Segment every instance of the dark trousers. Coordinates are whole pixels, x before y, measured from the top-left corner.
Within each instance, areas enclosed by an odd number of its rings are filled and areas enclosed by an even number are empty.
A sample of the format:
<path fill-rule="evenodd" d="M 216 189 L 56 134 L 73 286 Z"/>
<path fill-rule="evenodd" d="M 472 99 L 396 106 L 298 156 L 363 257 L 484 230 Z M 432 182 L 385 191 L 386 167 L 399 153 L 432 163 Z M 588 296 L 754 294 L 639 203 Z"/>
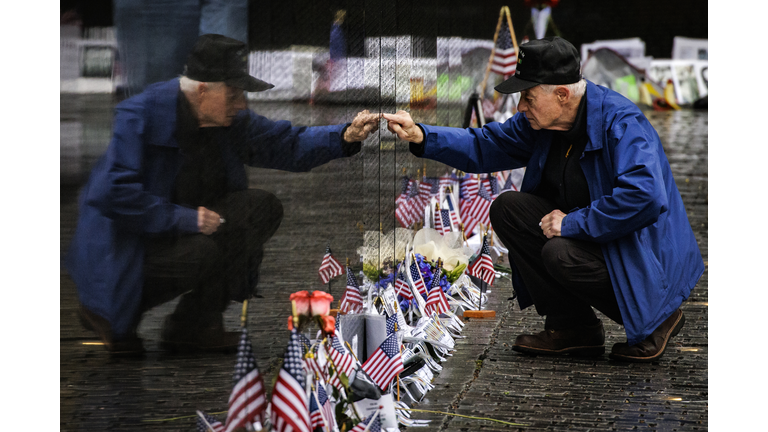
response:
<path fill-rule="evenodd" d="M 562 237 L 546 238 L 538 224 L 544 216 L 556 209 L 555 204 L 547 200 L 528 193 L 507 192 L 500 195 L 493 203 L 490 210 L 491 223 L 495 232 L 509 251 L 509 257 L 514 263 L 533 301 L 539 315 L 546 316 L 545 329 L 561 330 L 593 324 L 598 320 L 591 307 L 596 308 L 611 319 L 621 324 L 622 320 L 600 245 L 596 243 Z"/>
<path fill-rule="evenodd" d="M 259 267 L 264 255 L 264 243 L 271 238 L 280 225 L 283 215 L 282 204 L 276 196 L 263 190 L 249 189 L 228 194 L 210 209 L 216 212 L 227 221 L 212 235 L 197 234 L 146 239 L 145 244 L 145 258 L 144 267 L 145 281 L 142 298 L 142 312 L 183 295 L 173 315 L 175 320 L 201 323 L 219 320 L 231 300 L 241 301 L 250 297 L 254 292 L 258 283 Z"/>

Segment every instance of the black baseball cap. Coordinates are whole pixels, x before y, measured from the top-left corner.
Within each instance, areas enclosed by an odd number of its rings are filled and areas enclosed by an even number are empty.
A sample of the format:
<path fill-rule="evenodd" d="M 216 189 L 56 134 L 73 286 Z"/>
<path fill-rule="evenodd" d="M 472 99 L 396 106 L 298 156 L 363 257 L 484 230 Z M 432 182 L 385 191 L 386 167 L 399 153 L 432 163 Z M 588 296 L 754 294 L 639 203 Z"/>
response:
<path fill-rule="evenodd" d="M 520 45 L 515 74 L 494 88 L 497 92 L 508 94 L 519 92 L 533 87 L 540 84 L 572 84 L 581 80 L 580 61 L 580 55 L 574 46 L 570 42 L 556 36 L 536 40 Z"/>
<path fill-rule="evenodd" d="M 258 79 L 248 74 L 248 49 L 245 43 L 222 35 L 214 34 L 206 34 L 199 37 L 188 57 L 184 70 L 184 75 L 193 80 L 204 82 L 223 82 L 230 86 L 243 89 L 250 92 L 257 92 L 270 89 L 275 86 Z"/>

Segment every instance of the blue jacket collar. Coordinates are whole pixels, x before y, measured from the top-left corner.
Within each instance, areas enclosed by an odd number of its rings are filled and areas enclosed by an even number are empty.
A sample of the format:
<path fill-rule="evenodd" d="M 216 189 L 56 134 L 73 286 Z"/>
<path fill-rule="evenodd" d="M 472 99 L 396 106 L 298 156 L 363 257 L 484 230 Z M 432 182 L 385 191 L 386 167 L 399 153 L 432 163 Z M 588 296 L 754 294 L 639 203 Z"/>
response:
<path fill-rule="evenodd" d="M 150 144 L 172 147 L 179 147 L 175 137 L 177 118 L 177 100 L 180 90 L 179 83 L 179 79 L 176 78 L 171 80 L 155 84 L 148 87 L 145 91 L 147 94 L 147 118 L 149 142 Z"/>
<path fill-rule="evenodd" d="M 592 82 L 587 80 L 587 86 L 585 95 L 587 98 L 587 134 L 589 138 L 585 151 L 592 151 L 601 149 L 603 146 L 603 121 L 602 104 L 605 92 Z"/>

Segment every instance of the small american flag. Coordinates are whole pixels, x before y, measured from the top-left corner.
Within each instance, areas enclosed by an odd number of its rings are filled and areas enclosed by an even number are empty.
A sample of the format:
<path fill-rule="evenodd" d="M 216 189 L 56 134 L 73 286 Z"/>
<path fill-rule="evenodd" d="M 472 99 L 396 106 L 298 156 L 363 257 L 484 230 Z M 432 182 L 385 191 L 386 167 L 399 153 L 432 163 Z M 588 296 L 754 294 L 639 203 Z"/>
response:
<path fill-rule="evenodd" d="M 435 204 L 433 215 L 433 224 L 436 231 L 442 235 L 444 235 L 446 231 L 442 221 L 441 212 L 439 202 Z"/>
<path fill-rule="evenodd" d="M 344 388 L 339 378 L 339 374 L 344 373 L 348 378 L 356 368 L 356 360 L 347 351 L 342 345 L 339 339 L 335 336 L 331 338 L 331 343 L 328 349 L 328 353 L 335 366 L 335 372 L 329 380 L 330 384 L 340 390 Z"/>
<path fill-rule="evenodd" d="M 357 281 L 351 270 L 347 267 L 347 284 L 345 294 L 340 306 L 340 312 L 347 313 L 358 313 L 362 311 L 363 301 Z"/>
<path fill-rule="evenodd" d="M 248 337 L 247 328 L 243 326 L 233 378 L 235 383 L 228 401 L 229 406 L 225 429 L 229 432 L 257 420 L 262 421 L 262 414 L 267 405 L 263 377 L 260 373 L 255 360 L 251 343 Z"/>
<path fill-rule="evenodd" d="M 328 430 L 334 430 L 336 425 L 335 419 L 334 406 L 331 402 L 328 396 L 324 385 L 319 385 L 316 394 L 319 405 L 327 424 Z"/>
<path fill-rule="evenodd" d="M 437 196 L 440 192 L 440 186 L 441 188 L 440 180 L 437 178 L 428 178 L 427 180 L 431 186 L 430 192 L 430 196 L 433 197 Z"/>
<path fill-rule="evenodd" d="M 398 317 L 396 311 L 394 314 L 386 319 L 386 325 L 387 335 L 397 332 L 398 326 Z"/>
<path fill-rule="evenodd" d="M 443 176 L 439 178 L 439 185 L 442 189 L 443 188 L 453 187 L 457 180 L 456 179 L 449 176 Z"/>
<path fill-rule="evenodd" d="M 414 286 L 419 294 L 426 296 L 427 294 L 427 290 L 425 285 L 417 263 L 415 259 L 414 257 L 409 267 L 409 277 L 411 281 L 412 286 Z"/>
<path fill-rule="evenodd" d="M 446 200 L 449 208 L 449 212 L 451 220 L 453 227 L 459 227 L 460 223 L 460 220 L 453 204 L 453 198 L 451 194 L 450 193 L 446 195 Z"/>
<path fill-rule="evenodd" d="M 413 299 L 413 294 L 410 287 L 405 279 L 402 269 L 398 273 L 398 275 L 395 284 L 395 290 L 397 294 L 401 296 L 405 299 L 409 300 Z"/>
<path fill-rule="evenodd" d="M 441 274 L 441 267 L 437 266 L 435 270 L 425 308 L 428 313 L 435 313 L 440 314 L 446 312 L 450 309 L 447 299 L 440 284 Z"/>
<path fill-rule="evenodd" d="M 468 233 L 472 232 L 475 226 L 480 223 L 488 226 L 489 220 L 489 210 L 491 206 L 492 199 L 485 187 L 480 187 L 477 195 L 470 206 L 467 215 L 467 225 L 466 229 Z"/>
<path fill-rule="evenodd" d="M 377 412 L 365 420 L 364 420 L 359 423 L 350 430 L 350 432 L 381 432 L 381 422 Z"/>
<path fill-rule="evenodd" d="M 412 204 L 410 199 L 406 198 L 406 199 L 397 204 L 395 215 L 398 221 L 402 227 L 407 228 L 413 223 L 413 219 L 411 215 L 411 208 Z"/>
<path fill-rule="evenodd" d="M 515 187 L 513 182 L 511 172 L 507 177 L 503 187 L 503 190 L 508 190 L 512 189 L 516 190 L 516 187 Z"/>
<path fill-rule="evenodd" d="M 401 191 L 395 202 L 397 206 L 408 198 L 412 182 L 409 178 L 404 176 L 401 181 Z"/>
<path fill-rule="evenodd" d="M 198 432 L 208 432 L 212 430 L 215 432 L 224 432 L 225 429 L 223 424 L 212 416 L 205 413 L 201 413 L 205 419 L 204 422 L 202 418 L 198 417 L 197 424 Z M 212 426 L 209 429 L 208 425 Z M 207 426 L 205 422 L 209 423 Z"/>
<path fill-rule="evenodd" d="M 382 390 L 386 390 L 392 381 L 398 374 L 404 370 L 403 363 L 396 334 L 390 334 L 384 341 L 368 359 L 363 363 L 362 368 L 368 375 Z"/>
<path fill-rule="evenodd" d="M 326 422 L 324 418 L 324 414 L 321 412 L 320 405 L 317 400 L 316 392 L 312 391 L 310 395 L 310 406 L 309 404 L 310 421 L 312 430 L 318 428 L 326 428 Z"/>
<path fill-rule="evenodd" d="M 488 179 L 489 191 L 491 196 L 494 200 L 499 195 L 500 191 L 498 181 L 496 177 L 490 174 L 489 173 L 487 181 Z"/>
<path fill-rule="evenodd" d="M 331 279 L 340 275 L 343 273 L 343 269 L 341 265 L 333 256 L 331 251 L 330 246 L 328 246 L 319 269 L 319 274 L 324 284 L 328 283 L 330 279 Z"/>
<path fill-rule="evenodd" d="M 474 176 L 462 180 L 460 188 L 459 210 L 461 221 L 465 224 L 464 228 L 466 236 L 469 237 L 477 223 L 470 213 L 472 204 L 478 194 L 479 188 L 479 180 Z"/>
<path fill-rule="evenodd" d="M 440 209 L 441 215 L 441 219 L 443 228 L 443 232 L 446 233 L 451 232 L 453 229 L 452 223 L 449 210 L 445 209 Z"/>
<path fill-rule="evenodd" d="M 271 420 L 274 430 L 280 432 L 296 431 L 301 432 L 311 432 L 309 413 L 309 401 L 304 388 L 305 374 L 302 364 L 302 349 L 297 331 L 293 329 L 284 358 L 283 366 L 280 368 L 275 386 L 272 393 L 271 408 Z"/>
<path fill-rule="evenodd" d="M 495 50 L 491 70 L 496 73 L 504 76 L 505 79 L 514 74 L 517 62 L 517 58 L 514 47 L 512 42 L 510 30 L 506 21 L 503 21 L 497 37 Z"/>
<path fill-rule="evenodd" d="M 469 274 L 483 280 L 489 285 L 492 285 L 495 279 L 495 272 L 490 254 L 490 250 L 487 241 L 487 234 L 483 238 L 480 254 L 469 267 Z"/>
<path fill-rule="evenodd" d="M 422 200 L 420 190 L 424 182 L 422 182 L 418 184 L 418 186 L 413 188 L 409 197 L 409 226 L 419 220 L 423 219 L 424 215 L 424 210 L 425 204 Z M 429 189 L 427 189 L 426 193 L 429 194 Z"/>
<path fill-rule="evenodd" d="M 471 201 L 476 195 L 479 188 L 478 180 L 475 176 L 471 175 L 461 181 L 459 193 L 460 191 L 460 200 L 467 200 Z"/>

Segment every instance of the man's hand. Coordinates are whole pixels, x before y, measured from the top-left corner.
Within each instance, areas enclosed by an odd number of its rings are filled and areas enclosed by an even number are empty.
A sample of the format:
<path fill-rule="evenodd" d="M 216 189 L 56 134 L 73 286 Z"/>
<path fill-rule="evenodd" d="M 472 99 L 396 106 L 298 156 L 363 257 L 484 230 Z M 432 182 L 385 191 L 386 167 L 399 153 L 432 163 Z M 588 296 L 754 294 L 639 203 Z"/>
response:
<path fill-rule="evenodd" d="M 388 121 L 388 130 L 394 133 L 402 140 L 419 144 L 422 143 L 424 139 L 424 135 L 420 127 L 415 124 L 408 112 L 401 110 L 394 114 L 382 114 L 382 117 Z"/>
<path fill-rule="evenodd" d="M 371 132 L 378 130 L 379 124 L 380 114 L 372 114 L 367 110 L 358 113 L 354 119 L 350 126 L 348 126 L 343 137 L 343 140 L 349 143 L 362 141 L 367 138 Z"/>
<path fill-rule="evenodd" d="M 221 223 L 221 219 L 220 215 L 213 211 L 209 210 L 204 207 L 198 207 L 198 227 L 201 232 L 206 235 L 209 235 L 216 232 Z"/>
<path fill-rule="evenodd" d="M 541 219 L 540 226 L 545 236 L 550 239 L 556 236 L 561 236 L 561 229 L 562 219 L 567 215 L 559 210 L 555 210 L 550 213 L 546 215 Z"/>

